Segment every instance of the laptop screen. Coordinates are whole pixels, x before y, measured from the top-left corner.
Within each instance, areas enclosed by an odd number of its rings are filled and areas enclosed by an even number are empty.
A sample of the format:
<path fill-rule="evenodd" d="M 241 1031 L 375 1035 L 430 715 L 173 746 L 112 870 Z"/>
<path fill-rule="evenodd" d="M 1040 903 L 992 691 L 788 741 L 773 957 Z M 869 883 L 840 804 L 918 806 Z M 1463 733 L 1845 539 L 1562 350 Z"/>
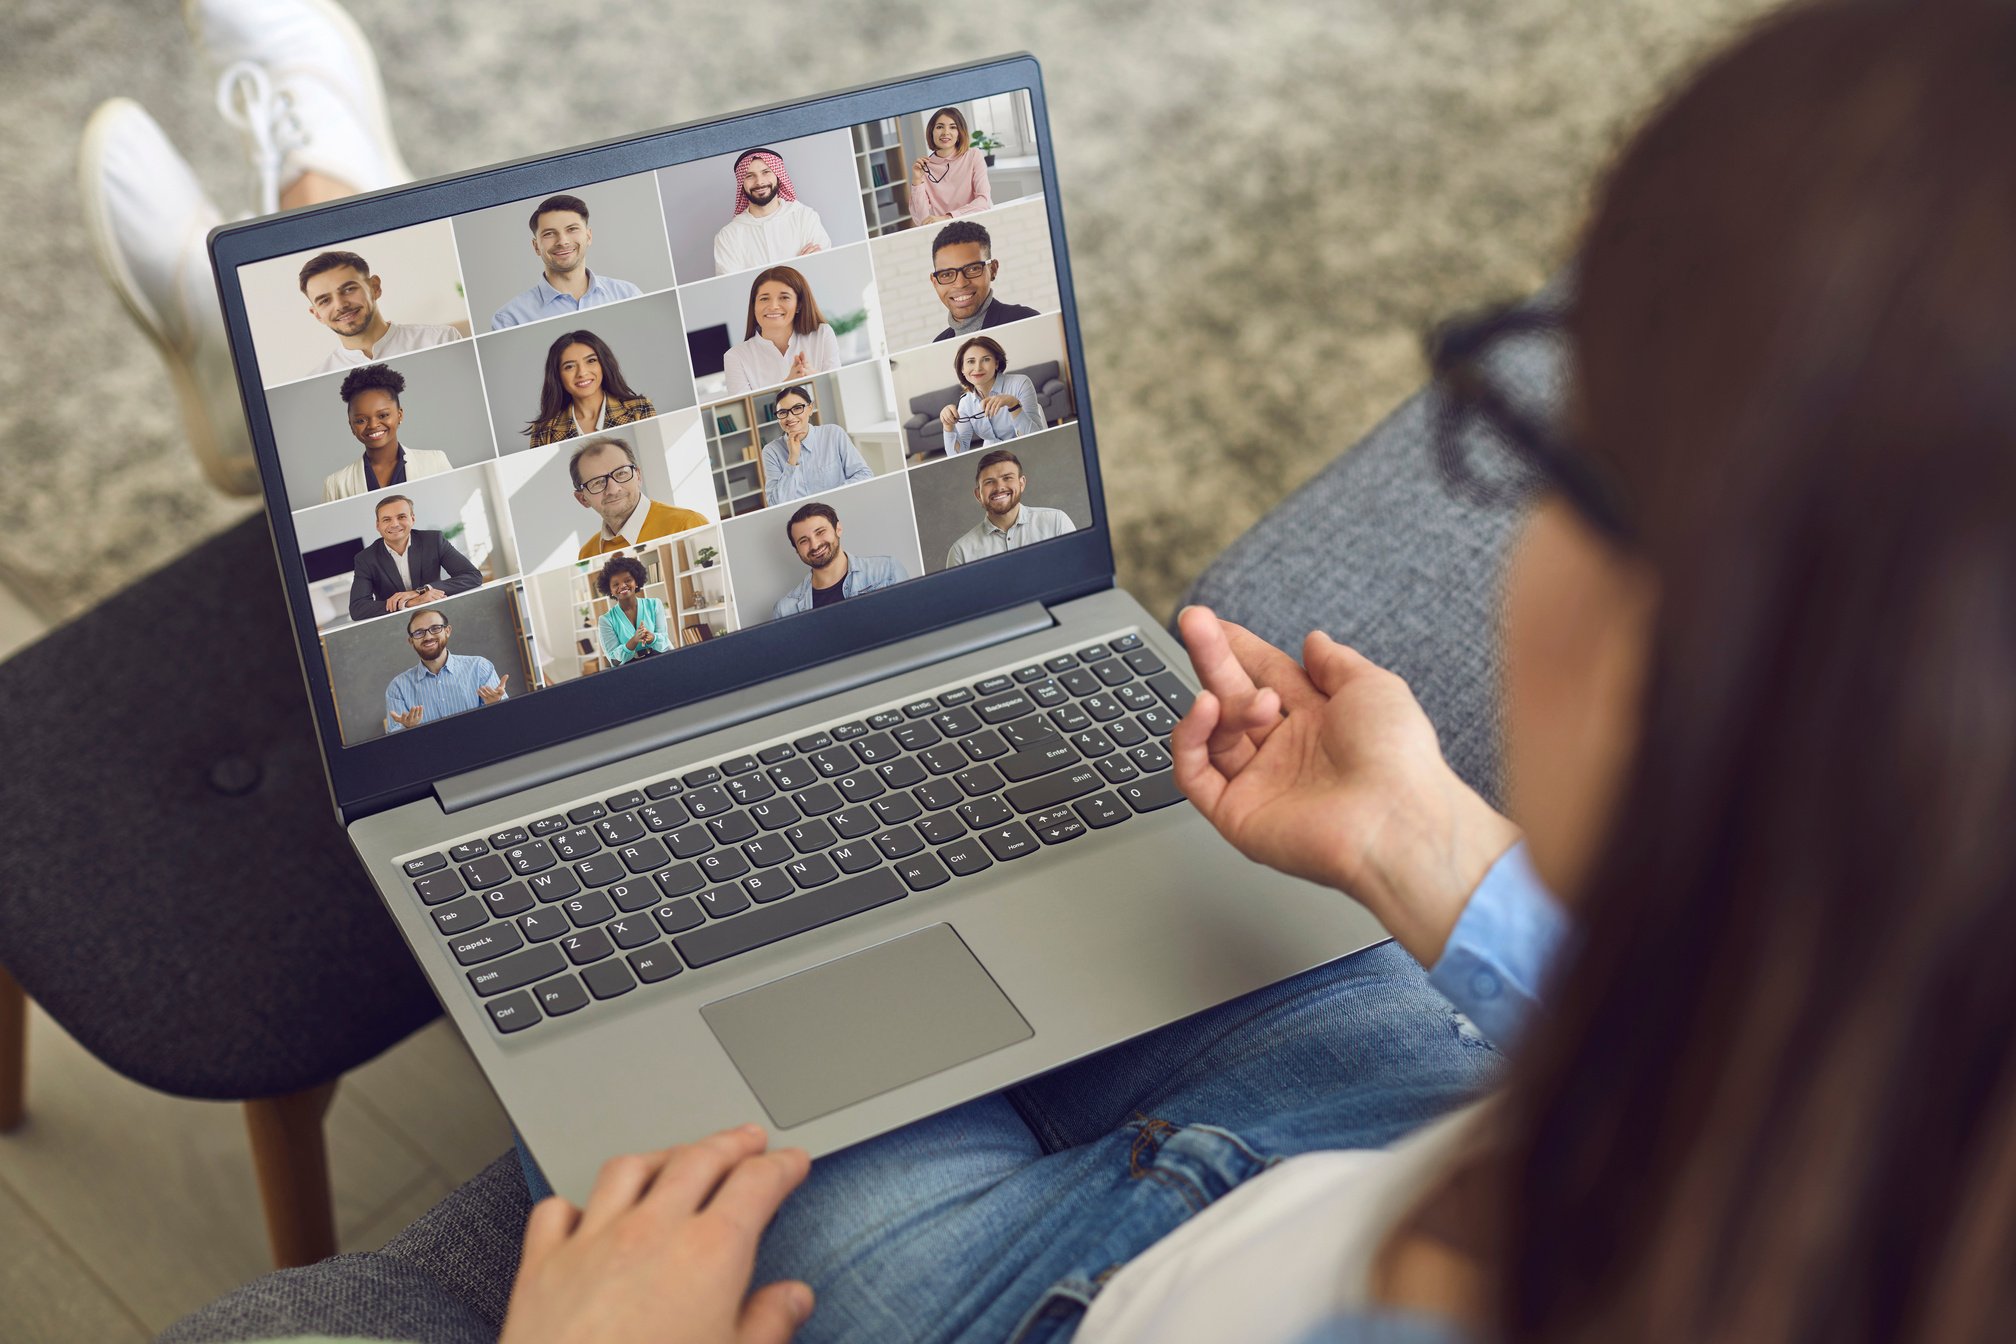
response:
<path fill-rule="evenodd" d="M 934 103 L 617 176 L 546 182 L 538 193 L 306 246 L 236 266 L 241 378 L 258 385 L 280 479 L 266 482 L 297 617 L 315 629 L 309 679 L 343 752 L 474 717 L 504 726 L 526 701 L 590 696 L 613 680 L 701 666 L 711 645 L 864 602 L 889 588 L 922 595 L 965 566 L 1012 570 L 1016 554 L 1094 528 L 1097 486 L 1079 430 L 1081 398 L 1046 182 L 1039 108 L 1023 88 Z"/>

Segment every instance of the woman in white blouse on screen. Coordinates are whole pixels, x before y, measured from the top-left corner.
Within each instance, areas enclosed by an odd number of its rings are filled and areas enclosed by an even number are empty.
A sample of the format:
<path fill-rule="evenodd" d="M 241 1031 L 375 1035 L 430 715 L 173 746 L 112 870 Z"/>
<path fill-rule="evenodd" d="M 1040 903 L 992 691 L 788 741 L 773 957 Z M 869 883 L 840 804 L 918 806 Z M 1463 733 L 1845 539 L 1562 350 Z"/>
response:
<path fill-rule="evenodd" d="M 802 379 L 840 367 L 837 337 L 822 316 L 805 277 L 792 267 L 779 265 L 760 272 L 752 283 L 744 341 L 727 352 L 724 362 L 727 392 L 742 393 Z"/>

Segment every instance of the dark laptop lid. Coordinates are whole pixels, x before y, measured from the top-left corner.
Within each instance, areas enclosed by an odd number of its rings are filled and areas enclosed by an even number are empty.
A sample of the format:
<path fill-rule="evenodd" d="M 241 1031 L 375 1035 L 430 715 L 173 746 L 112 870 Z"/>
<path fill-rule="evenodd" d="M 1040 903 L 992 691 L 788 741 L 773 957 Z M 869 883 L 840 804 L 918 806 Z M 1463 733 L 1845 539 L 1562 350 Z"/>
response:
<path fill-rule="evenodd" d="M 210 246 L 305 676 L 338 808 L 352 816 L 424 795 L 434 781 L 1009 607 L 1064 599 L 1111 585 L 1112 560 L 1040 73 L 1034 58 L 1017 56 L 557 153 L 216 230 Z"/>

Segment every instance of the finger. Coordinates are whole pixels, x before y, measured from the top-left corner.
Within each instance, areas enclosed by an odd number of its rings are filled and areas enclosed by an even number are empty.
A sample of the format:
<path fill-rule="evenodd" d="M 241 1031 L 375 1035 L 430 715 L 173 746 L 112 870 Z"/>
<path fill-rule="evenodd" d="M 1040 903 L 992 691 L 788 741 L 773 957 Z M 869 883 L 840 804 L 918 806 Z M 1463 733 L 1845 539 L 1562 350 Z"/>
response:
<path fill-rule="evenodd" d="M 746 1159 L 731 1170 L 706 1208 L 709 1215 L 725 1221 L 745 1246 L 752 1259 L 757 1241 L 787 1196 L 803 1182 L 810 1170 L 810 1157 L 803 1149 L 789 1148 Z"/>
<path fill-rule="evenodd" d="M 1265 685 L 1288 686 L 1318 700 L 1298 664 L 1236 623 L 1223 620 L 1207 607 L 1189 607 L 1179 614 L 1179 631 L 1202 684 L 1225 701 L 1223 733 L 1243 731 L 1257 747 L 1279 722 L 1281 691 L 1271 700 L 1255 701 Z"/>
<path fill-rule="evenodd" d="M 1321 631 L 1312 631 L 1305 640 L 1304 655 L 1306 665 L 1313 682 L 1325 696 L 1334 696 L 1349 681 L 1369 671 L 1379 670 L 1379 666 L 1355 650 L 1336 641 Z"/>
<path fill-rule="evenodd" d="M 526 1226 L 523 1255 L 527 1261 L 544 1254 L 566 1240 L 580 1221 L 581 1212 L 561 1196 L 554 1195 L 541 1200 L 533 1209 Z"/>
<path fill-rule="evenodd" d="M 661 1150 L 642 1154 L 627 1154 L 611 1158 L 601 1167 L 578 1224 L 581 1235 L 592 1235 L 635 1206 L 666 1168 L 677 1150 Z"/>
<path fill-rule="evenodd" d="M 499 677 L 498 688 L 501 692 L 508 684 L 509 678 L 509 674 L 504 674 Z"/>
<path fill-rule="evenodd" d="M 1220 621 L 1232 655 L 1245 670 L 1257 688 L 1271 688 L 1278 693 L 1281 711 L 1287 713 L 1308 709 L 1320 709 L 1326 701 L 1301 664 L 1282 651 L 1236 623 Z"/>
<path fill-rule="evenodd" d="M 767 1143 L 767 1137 L 761 1128 L 752 1124 L 713 1134 L 697 1142 L 677 1149 L 657 1183 L 652 1204 L 678 1214 L 691 1214 L 699 1209 L 736 1164 L 761 1152 Z"/>
<path fill-rule="evenodd" d="M 1174 726 L 1170 738 L 1170 752 L 1173 764 L 1173 776 L 1184 793 L 1208 819 L 1214 816 L 1229 782 L 1213 762 L 1210 741 L 1219 719 L 1221 701 L 1210 690 L 1203 690 L 1197 695 L 1189 713 Z"/>
<path fill-rule="evenodd" d="M 754 1293 L 744 1305 L 737 1327 L 737 1344 L 785 1344 L 809 1317 L 814 1306 L 814 1295 L 809 1285 L 799 1281 L 783 1281 L 770 1284 Z"/>

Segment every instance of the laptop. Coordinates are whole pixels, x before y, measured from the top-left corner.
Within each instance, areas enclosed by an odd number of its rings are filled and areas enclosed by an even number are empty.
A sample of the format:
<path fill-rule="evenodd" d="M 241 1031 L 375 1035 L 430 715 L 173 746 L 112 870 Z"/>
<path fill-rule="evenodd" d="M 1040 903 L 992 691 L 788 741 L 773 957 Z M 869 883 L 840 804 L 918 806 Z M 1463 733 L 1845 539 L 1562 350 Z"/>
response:
<path fill-rule="evenodd" d="M 565 151 L 217 229 L 211 252 L 332 800 L 390 915 L 537 1162 L 560 1193 L 582 1200 L 601 1161 L 753 1120 L 820 1155 L 1004 1087 L 1381 940 L 1384 931 L 1351 900 L 1244 862 L 1179 794 L 1165 746 L 1194 686 L 1183 648 L 1116 581 L 1044 88 L 1035 59 L 1017 55 Z"/>

